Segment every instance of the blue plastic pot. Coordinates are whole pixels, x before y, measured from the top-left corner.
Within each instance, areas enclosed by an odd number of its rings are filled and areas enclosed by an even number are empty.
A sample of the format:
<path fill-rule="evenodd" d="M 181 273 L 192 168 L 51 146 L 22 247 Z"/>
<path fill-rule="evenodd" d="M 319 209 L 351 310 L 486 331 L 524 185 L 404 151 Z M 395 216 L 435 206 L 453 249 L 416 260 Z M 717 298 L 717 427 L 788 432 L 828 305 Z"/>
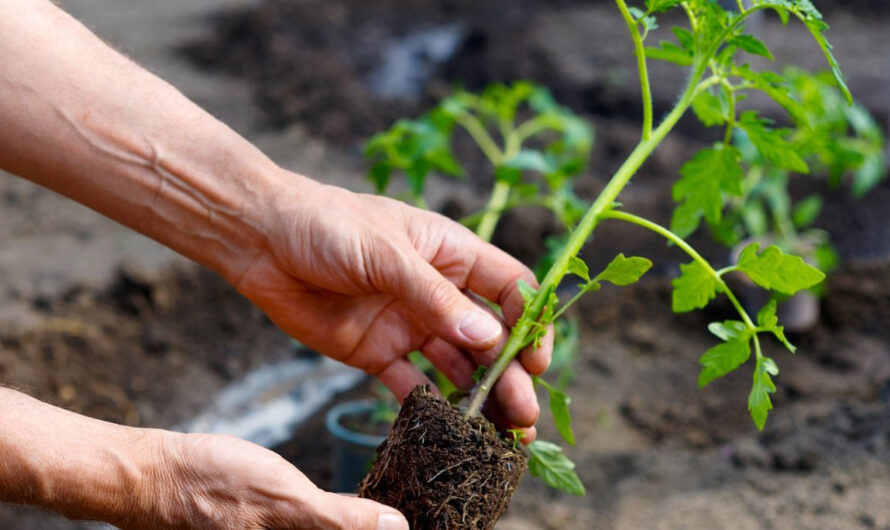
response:
<path fill-rule="evenodd" d="M 353 431 L 343 425 L 351 417 L 366 416 L 375 410 L 377 404 L 372 400 L 343 402 L 335 406 L 326 414 L 326 427 L 333 436 L 334 440 L 334 446 L 332 456 L 332 462 L 334 474 L 333 478 L 332 489 L 337 492 L 355 492 L 359 484 L 369 470 L 377 448 L 386 437 Z"/>

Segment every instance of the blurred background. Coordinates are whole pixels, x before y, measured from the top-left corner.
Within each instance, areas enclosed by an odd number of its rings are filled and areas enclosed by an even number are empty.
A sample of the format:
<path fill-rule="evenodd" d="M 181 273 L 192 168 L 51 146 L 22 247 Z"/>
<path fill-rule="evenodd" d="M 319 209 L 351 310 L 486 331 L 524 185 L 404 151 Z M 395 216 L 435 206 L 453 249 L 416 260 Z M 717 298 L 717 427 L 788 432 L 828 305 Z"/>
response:
<path fill-rule="evenodd" d="M 745 408 L 751 372 L 746 368 L 697 391 L 698 357 L 714 343 L 705 324 L 731 317 L 731 308 L 719 300 L 703 313 L 670 314 L 670 284 L 684 255 L 631 226 L 605 224 L 584 252 L 594 269 L 621 251 L 654 259 L 654 272 L 634 288 L 607 289 L 585 299 L 574 313 L 580 329 L 569 382 L 577 445 L 567 449 L 589 494 L 583 499 L 556 492 L 527 475 L 498 529 L 811 528 L 890 528 L 890 305 L 890 180 L 879 180 L 861 197 L 851 191 L 852 171 L 835 184 L 818 172 L 787 177 L 792 202 L 818 194 L 822 206 L 809 223 L 830 239 L 838 259 L 818 299 L 819 316 L 789 337 L 800 348 L 794 357 L 771 343 L 766 347 L 781 369 L 773 412 L 763 433 L 755 429 Z M 349 189 L 371 192 L 362 142 L 400 118 L 418 116 L 457 85 L 475 91 L 493 82 L 534 81 L 550 89 L 555 99 L 593 123 L 596 135 L 589 168 L 573 181 L 579 198 L 591 200 L 638 141 L 642 114 L 632 45 L 614 1 L 578 0 L 59 0 L 60 5 L 117 48 L 168 81 L 287 168 Z M 322 360 L 285 336 L 223 281 L 167 250 L 71 202 L 14 177 L 0 173 L 0 382 L 50 402 L 101 419 L 137 426 L 234 433 L 277 450 L 323 487 L 334 488 L 343 446 L 325 426 L 325 414 L 338 403 L 377 396 L 378 389 L 359 373 Z M 853 95 L 881 129 L 886 129 L 890 107 L 890 6 L 878 0 L 815 0 L 831 27 L 828 33 Z M 668 197 L 681 165 L 721 135 L 703 127 L 690 113 L 641 170 L 621 199 L 628 210 L 668 224 L 674 204 Z M 457 137 L 455 144 L 470 177 L 460 180 L 431 175 L 426 196 L 429 206 L 457 218 L 481 207 L 493 177 L 484 160 Z M 754 62 L 780 72 L 786 63 L 820 72 L 826 63 L 805 28 L 768 15 L 756 20 L 754 30 L 772 50 L 776 63 Z M 542 255 L 542 241 L 557 229 L 548 212 L 528 209 L 504 217 L 494 241 L 531 265 Z M 30 509 L 0 505 L 0 529 L 93 528 Z M 651 60 L 656 117 L 670 110 L 685 79 L 684 68 Z M 716 265 L 727 265 L 731 252 L 702 229 L 692 240 Z M 781 108 L 755 97 L 745 104 L 782 123 Z M 655 40 L 668 37 L 673 15 L 664 15 Z M 543 416 L 540 437 L 555 441 L 559 436 Z"/>

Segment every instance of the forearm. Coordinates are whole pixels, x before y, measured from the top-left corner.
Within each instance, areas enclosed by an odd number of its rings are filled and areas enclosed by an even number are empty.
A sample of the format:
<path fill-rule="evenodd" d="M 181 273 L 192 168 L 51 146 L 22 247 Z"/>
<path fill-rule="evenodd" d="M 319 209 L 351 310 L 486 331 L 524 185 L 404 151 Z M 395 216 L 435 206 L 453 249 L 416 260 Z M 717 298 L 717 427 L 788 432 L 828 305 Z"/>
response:
<path fill-rule="evenodd" d="M 261 216 L 269 203 L 279 200 L 284 189 L 293 190 L 293 175 L 283 173 L 254 146 L 184 97 L 177 90 L 111 49 L 75 20 L 45 0 L 0 0 L 0 167 L 74 199 L 181 252 L 233 279 L 259 254 L 267 238 Z"/>
<path fill-rule="evenodd" d="M 61 512 L 70 518 L 103 520 L 122 524 L 132 514 L 135 500 L 146 498 L 145 491 L 153 482 L 151 475 L 157 471 L 151 464 L 160 448 L 161 432 L 123 427 L 88 418 L 45 404 L 9 389 L 0 388 L 0 501 L 34 505 Z"/>

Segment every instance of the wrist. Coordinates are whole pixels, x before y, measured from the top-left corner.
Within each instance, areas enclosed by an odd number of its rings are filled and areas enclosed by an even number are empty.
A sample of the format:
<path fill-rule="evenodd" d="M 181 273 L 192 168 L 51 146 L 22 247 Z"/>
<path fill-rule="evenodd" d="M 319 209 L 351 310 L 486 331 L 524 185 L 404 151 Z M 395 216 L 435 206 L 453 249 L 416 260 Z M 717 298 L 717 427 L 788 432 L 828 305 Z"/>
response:
<path fill-rule="evenodd" d="M 133 526 L 151 512 L 157 480 L 160 475 L 161 458 L 164 433 L 156 430 L 127 428 L 105 423 L 101 428 L 85 433 L 70 450 L 50 460 L 42 475 L 41 488 L 42 497 L 35 504 L 58 512 L 69 518 L 81 520 L 98 520 L 118 525 Z"/>

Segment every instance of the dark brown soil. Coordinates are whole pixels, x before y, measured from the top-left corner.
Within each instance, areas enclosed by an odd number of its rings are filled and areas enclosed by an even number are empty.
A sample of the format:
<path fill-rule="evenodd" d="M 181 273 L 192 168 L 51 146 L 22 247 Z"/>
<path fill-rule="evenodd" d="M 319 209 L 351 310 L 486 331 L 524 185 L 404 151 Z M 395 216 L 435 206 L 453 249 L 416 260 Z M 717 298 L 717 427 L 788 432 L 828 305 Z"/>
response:
<path fill-rule="evenodd" d="M 459 411 L 431 393 L 427 387 L 417 387 L 406 400 L 389 436 L 377 450 L 377 458 L 369 474 L 360 487 L 359 495 L 397 508 L 405 515 L 413 530 L 487 530 L 493 527 L 505 510 L 526 468 L 527 461 L 522 451 L 513 447 L 501 437 L 490 422 L 482 418 L 464 419 Z"/>

